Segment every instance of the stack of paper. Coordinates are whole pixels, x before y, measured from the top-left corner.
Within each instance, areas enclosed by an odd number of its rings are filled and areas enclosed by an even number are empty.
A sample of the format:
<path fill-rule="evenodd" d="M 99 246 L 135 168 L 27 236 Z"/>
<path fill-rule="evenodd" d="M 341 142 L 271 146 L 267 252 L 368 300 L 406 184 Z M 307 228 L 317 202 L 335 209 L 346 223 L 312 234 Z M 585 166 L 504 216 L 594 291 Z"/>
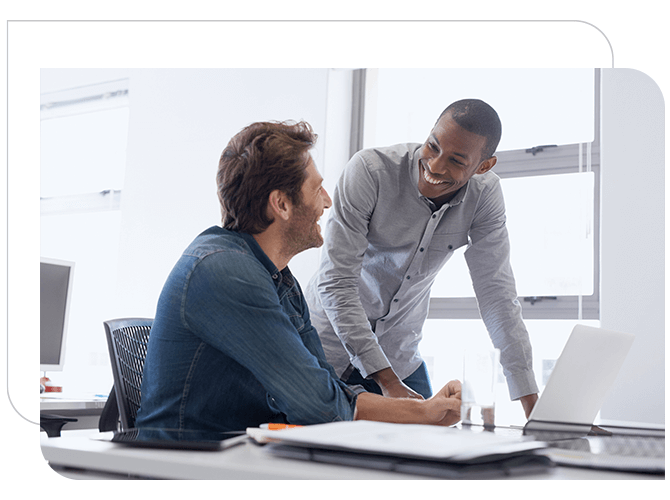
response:
<path fill-rule="evenodd" d="M 453 462 L 466 462 L 478 459 L 516 454 L 546 447 L 546 444 L 523 436 L 503 436 L 488 432 L 475 432 L 464 429 L 425 425 L 397 424 L 367 421 L 355 421 L 353 422 L 338 422 L 277 431 L 258 429 L 248 431 L 252 437 L 265 441 L 272 441 L 294 446 L 396 456 L 400 457 Z"/>

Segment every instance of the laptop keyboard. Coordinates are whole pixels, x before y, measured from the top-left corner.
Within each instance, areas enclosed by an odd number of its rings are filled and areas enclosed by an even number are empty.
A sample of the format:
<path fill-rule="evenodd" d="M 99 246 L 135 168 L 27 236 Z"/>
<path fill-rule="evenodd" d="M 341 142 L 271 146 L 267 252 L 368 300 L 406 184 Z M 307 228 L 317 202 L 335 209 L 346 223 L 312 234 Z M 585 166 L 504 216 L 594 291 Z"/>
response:
<path fill-rule="evenodd" d="M 543 453 L 548 456 L 556 463 L 560 465 L 643 473 L 660 474 L 665 474 L 665 445 L 664 438 L 656 437 L 622 436 L 591 436 L 583 438 L 573 439 L 553 442 Z"/>
<path fill-rule="evenodd" d="M 551 447 L 554 448 L 587 452 L 593 454 L 599 454 L 614 455 L 632 457 L 665 457 L 665 439 L 656 437 L 620 436 L 591 436 L 589 437 L 552 442 Z"/>

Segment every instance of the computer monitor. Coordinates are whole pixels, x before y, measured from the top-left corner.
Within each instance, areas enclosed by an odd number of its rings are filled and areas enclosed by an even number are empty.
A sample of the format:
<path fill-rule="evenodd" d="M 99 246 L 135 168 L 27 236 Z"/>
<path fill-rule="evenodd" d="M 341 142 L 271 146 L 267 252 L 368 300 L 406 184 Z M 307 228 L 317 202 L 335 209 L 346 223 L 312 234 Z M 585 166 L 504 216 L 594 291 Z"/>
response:
<path fill-rule="evenodd" d="M 40 262 L 40 370 L 44 372 L 49 371 L 62 371 L 64 363 L 68 318 L 73 284 L 74 262 L 41 257 Z"/>

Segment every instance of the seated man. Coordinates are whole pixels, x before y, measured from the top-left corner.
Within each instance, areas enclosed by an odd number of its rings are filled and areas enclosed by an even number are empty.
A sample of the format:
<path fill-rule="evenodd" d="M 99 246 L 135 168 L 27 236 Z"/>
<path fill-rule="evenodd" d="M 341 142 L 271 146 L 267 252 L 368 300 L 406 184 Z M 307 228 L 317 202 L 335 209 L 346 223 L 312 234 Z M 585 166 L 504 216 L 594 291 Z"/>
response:
<path fill-rule="evenodd" d="M 388 398 L 348 386 L 338 378 L 326 359 L 317 333 L 312 326 L 302 290 L 287 266 L 290 259 L 299 252 L 323 244 L 317 219 L 332 204 L 309 152 L 317 138 L 307 123 L 254 123 L 233 137 L 221 155 L 217 177 L 223 227 L 213 226 L 198 236 L 183 253 L 168 278 L 159 299 L 144 368 L 141 406 L 136 421 L 136 426 L 224 431 L 241 430 L 268 422 L 310 424 L 357 419 L 451 425 L 460 419 L 460 382 L 452 381 L 429 400 Z"/>

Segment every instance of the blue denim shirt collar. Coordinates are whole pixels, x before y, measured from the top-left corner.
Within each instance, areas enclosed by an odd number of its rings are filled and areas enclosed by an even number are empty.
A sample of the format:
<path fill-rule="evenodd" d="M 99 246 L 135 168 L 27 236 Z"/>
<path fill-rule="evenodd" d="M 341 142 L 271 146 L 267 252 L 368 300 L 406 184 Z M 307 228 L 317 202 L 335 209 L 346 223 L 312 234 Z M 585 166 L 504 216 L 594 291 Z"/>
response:
<path fill-rule="evenodd" d="M 287 265 L 287 267 L 280 271 L 259 245 L 255 238 L 251 234 L 240 232 L 236 233 L 243 238 L 255 256 L 268 271 L 276 285 L 278 289 L 283 282 L 289 287 L 293 285 L 294 279 Z"/>
<path fill-rule="evenodd" d="M 277 274 L 279 271 L 272 261 L 265 253 L 256 240 L 251 234 L 240 232 L 236 233 L 245 240 L 257 259 L 267 268 L 269 273 L 273 275 Z"/>

